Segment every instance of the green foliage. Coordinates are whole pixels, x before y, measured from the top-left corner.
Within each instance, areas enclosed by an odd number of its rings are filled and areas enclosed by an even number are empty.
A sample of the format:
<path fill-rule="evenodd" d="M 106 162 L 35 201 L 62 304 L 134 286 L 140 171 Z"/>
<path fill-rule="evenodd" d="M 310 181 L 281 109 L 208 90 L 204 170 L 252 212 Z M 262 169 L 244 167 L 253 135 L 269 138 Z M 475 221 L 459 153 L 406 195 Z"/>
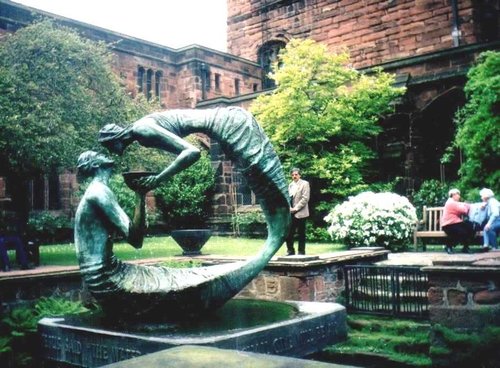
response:
<path fill-rule="evenodd" d="M 431 207 L 432 206 L 443 206 L 446 201 L 448 197 L 448 192 L 451 188 L 450 184 L 443 183 L 437 180 L 431 179 L 432 180 L 427 180 L 422 183 L 418 191 L 414 194 L 412 203 L 416 207 L 418 217 L 421 218 L 422 216 L 422 210 L 423 206 Z"/>
<path fill-rule="evenodd" d="M 307 241 L 320 242 L 331 242 L 331 237 L 328 232 L 324 227 L 316 227 L 310 222 L 306 222 L 306 237 Z"/>
<path fill-rule="evenodd" d="M 39 212 L 33 212 L 29 215 L 27 230 L 28 238 L 37 240 L 43 243 L 51 243 L 53 242 L 67 240 L 71 233 L 72 226 L 71 221 L 67 216 L 54 214 L 48 211 L 43 211 Z"/>
<path fill-rule="evenodd" d="M 34 311 L 38 319 L 46 317 L 52 317 L 73 314 L 77 314 L 82 313 L 88 311 L 81 302 L 76 302 L 69 300 L 61 298 L 51 298 L 41 297 L 37 302 L 34 308 Z"/>
<path fill-rule="evenodd" d="M 435 367 L 484 367 L 486 368 L 498 366 L 498 362 L 500 355 L 498 348 L 500 341 L 500 327 L 496 326 L 486 326 L 481 332 L 460 332 L 437 324 L 432 327 L 433 345 L 430 351 L 431 358 Z"/>
<path fill-rule="evenodd" d="M 211 161 L 206 152 L 202 152 L 201 158 L 193 165 L 177 174 L 166 183 L 154 190 L 156 202 L 168 229 L 173 229 L 196 228 L 204 227 L 210 213 L 210 203 L 211 195 L 215 185 L 215 174 L 211 165 Z"/>
<path fill-rule="evenodd" d="M 2 366 L 11 367 L 32 367 L 33 359 L 37 350 L 38 339 L 36 335 L 38 321 L 44 317 L 82 313 L 87 311 L 80 302 L 74 302 L 60 298 L 42 298 L 37 301 L 34 307 L 19 307 L 15 308 L 5 317 L 0 321 L 0 358 L 2 362 Z"/>
<path fill-rule="evenodd" d="M 500 51 L 488 51 L 481 54 L 477 61 L 477 65 L 468 71 L 468 80 L 464 89 L 467 99 L 466 105 L 458 111 L 455 117 L 457 125 L 457 131 L 454 144 L 463 151 L 465 158 L 459 172 L 461 179 L 461 187 L 467 190 L 476 187 L 489 187 L 495 192 L 500 191 L 500 62 Z"/>
<path fill-rule="evenodd" d="M 10 332 L 11 336 L 16 337 L 22 337 L 27 334 L 36 332 L 36 326 L 39 319 L 35 313 L 32 308 L 23 307 L 19 307 L 12 310 L 9 315 L 1 321 L 10 328 Z"/>
<path fill-rule="evenodd" d="M 232 220 L 233 226 L 238 235 L 241 235 L 249 237 L 262 236 L 266 234 L 266 221 L 263 212 L 259 210 L 259 211 L 240 212 L 232 216 Z"/>
<path fill-rule="evenodd" d="M 329 54 L 326 47 L 311 40 L 291 40 L 279 56 L 281 67 L 274 66 L 272 75 L 278 86 L 271 94 L 259 96 L 251 106 L 251 110 L 259 119 L 274 145 L 286 170 L 296 166 L 303 170 L 303 176 L 308 178 L 314 191 L 321 195 L 317 208 L 319 214 L 327 210 L 329 205 L 366 189 L 365 175 L 369 164 L 374 155 L 368 144 L 381 130 L 378 121 L 382 115 L 391 112 L 393 108 L 391 102 L 404 92 L 404 89 L 397 89 L 392 87 L 394 80 L 393 76 L 376 70 L 370 75 L 360 73 L 349 66 L 349 57 L 347 53 Z"/>
<path fill-rule="evenodd" d="M 7 34 L 2 41 L 0 49 L 0 112 L 0 149 L 2 161 L 12 173 L 22 176 L 40 172 L 47 172 L 64 167 L 73 167 L 75 159 L 83 149 L 90 149 L 97 146 L 96 137 L 98 129 L 106 123 L 121 123 L 135 119 L 152 108 L 143 101 L 133 101 L 125 91 L 120 81 L 111 68 L 111 57 L 104 44 L 95 42 L 82 38 L 75 32 L 68 28 L 56 26 L 51 21 L 43 21 L 23 28 L 11 35 Z"/>
<path fill-rule="evenodd" d="M 132 190 L 128 188 L 124 181 L 123 176 L 117 174 L 111 176 L 109 182 L 109 186 L 116 198 L 119 204 L 131 219 L 133 216 L 135 207 L 136 199 L 136 194 Z"/>
<path fill-rule="evenodd" d="M 0 356 L 1 358 L 2 354 L 9 353 L 12 351 L 11 344 L 11 338 L 9 337 L 0 337 Z"/>

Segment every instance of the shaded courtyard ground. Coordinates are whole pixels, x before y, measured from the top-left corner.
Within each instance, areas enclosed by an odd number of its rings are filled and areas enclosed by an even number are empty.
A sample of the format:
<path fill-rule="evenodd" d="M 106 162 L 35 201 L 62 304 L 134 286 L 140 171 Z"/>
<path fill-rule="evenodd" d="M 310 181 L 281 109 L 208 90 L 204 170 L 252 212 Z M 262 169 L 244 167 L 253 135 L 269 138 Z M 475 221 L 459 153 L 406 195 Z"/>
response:
<path fill-rule="evenodd" d="M 430 342 L 428 338 L 429 325 L 427 321 L 418 322 L 406 321 L 391 317 L 366 317 L 352 314 L 349 318 L 350 339 L 345 345 L 333 346 L 325 351 L 320 360 L 346 364 L 354 364 L 348 359 L 352 359 L 360 366 L 371 366 L 384 367 L 388 366 L 407 367 L 428 367 L 432 364 L 427 353 Z M 471 254 L 463 254 L 458 251 L 451 255 L 442 251 L 442 247 L 436 246 L 425 252 L 413 252 L 393 253 L 387 254 L 387 260 L 376 262 L 381 265 L 429 266 L 433 264 L 440 264 L 445 265 L 451 263 L 463 265 L 482 265 L 487 266 L 500 264 L 500 251 L 492 251 L 488 253 L 479 253 L 479 247 L 474 247 Z M 8 279 L 28 282 L 37 279 L 57 279 L 69 274 L 77 280 L 79 272 L 78 265 L 53 265 L 45 264 L 31 270 L 19 270 L 15 269 L 7 273 L 0 272 L 0 281 L 8 282 Z M 174 259 L 178 261 L 188 261 L 194 259 L 204 262 L 218 261 L 229 262 L 244 259 L 252 255 L 255 249 L 246 249 L 246 255 L 236 256 L 232 254 L 205 254 L 201 256 L 191 257 L 177 256 L 181 253 L 180 248 L 174 248 L 176 255 L 165 257 L 154 257 L 145 259 L 127 260 L 132 263 L 147 264 L 160 263 Z M 347 250 L 340 246 L 329 252 L 324 250 L 335 245 L 315 245 L 311 244 L 307 249 L 309 255 L 317 255 L 319 263 L 331 257 L 346 257 L 350 254 L 363 251 L 361 249 Z M 406 330 L 411 327 L 419 330 L 424 337 L 422 341 L 411 338 L 407 341 L 399 341 L 400 330 Z M 284 257 L 285 250 L 283 246 L 270 263 L 291 262 L 294 257 Z M 406 351 L 393 356 L 390 350 L 398 350 L 401 344 L 405 346 L 410 346 L 416 351 Z M 262 245 L 262 240 L 254 239 L 248 242 L 257 247 Z M 363 364 L 365 357 L 370 363 L 377 359 L 380 364 L 368 365 Z M 380 331 L 381 335 L 375 333 L 379 326 L 384 326 L 384 330 Z M 421 358 L 418 362 L 415 360 L 417 355 Z M 72 257 L 76 257 L 72 248 Z M 394 347 L 387 342 L 394 342 Z M 395 331 L 390 330 L 393 326 Z"/>

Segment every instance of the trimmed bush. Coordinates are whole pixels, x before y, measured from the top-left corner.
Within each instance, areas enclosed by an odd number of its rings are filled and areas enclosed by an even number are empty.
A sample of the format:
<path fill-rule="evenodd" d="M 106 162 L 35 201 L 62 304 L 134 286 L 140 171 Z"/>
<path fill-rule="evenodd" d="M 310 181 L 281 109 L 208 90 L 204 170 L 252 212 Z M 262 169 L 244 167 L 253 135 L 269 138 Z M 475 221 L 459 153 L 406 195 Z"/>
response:
<path fill-rule="evenodd" d="M 203 152 L 201 158 L 193 165 L 177 174 L 166 183 L 155 190 L 155 198 L 163 220 L 169 230 L 175 229 L 198 228 L 202 228 L 206 226 L 206 222 L 210 214 L 211 195 L 215 185 L 215 174 L 211 165 L 211 161 L 206 152 Z"/>

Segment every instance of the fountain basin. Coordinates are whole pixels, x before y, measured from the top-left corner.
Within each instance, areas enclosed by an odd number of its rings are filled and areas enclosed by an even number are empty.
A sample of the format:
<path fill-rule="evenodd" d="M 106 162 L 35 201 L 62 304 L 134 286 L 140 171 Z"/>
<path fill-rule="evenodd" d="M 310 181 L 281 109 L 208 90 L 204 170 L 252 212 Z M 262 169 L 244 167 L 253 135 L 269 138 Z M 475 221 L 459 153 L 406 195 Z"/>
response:
<path fill-rule="evenodd" d="M 259 301 L 261 303 L 271 303 L 255 310 L 260 315 L 274 303 L 287 305 L 296 311 L 292 315 L 286 314 L 279 320 L 272 321 L 257 325 L 251 324 L 247 326 L 227 326 L 221 329 L 214 328 L 212 332 L 205 330 L 185 329 L 180 325 L 162 327 L 149 329 L 153 332 L 146 332 L 129 325 L 127 329 L 120 327 L 103 327 L 75 317 L 43 318 L 38 325 L 39 334 L 41 338 L 41 355 L 47 367 L 56 366 L 62 362 L 64 366 L 83 367 L 96 367 L 124 360 L 181 345 L 196 345 L 285 356 L 302 357 L 321 350 L 326 346 L 345 340 L 347 333 L 345 307 L 335 303 L 299 302 L 281 302 Z M 226 315 L 230 318 L 229 312 L 221 312 Z M 255 300 L 248 299 L 250 304 Z M 246 310 L 244 314 L 252 314 Z"/>

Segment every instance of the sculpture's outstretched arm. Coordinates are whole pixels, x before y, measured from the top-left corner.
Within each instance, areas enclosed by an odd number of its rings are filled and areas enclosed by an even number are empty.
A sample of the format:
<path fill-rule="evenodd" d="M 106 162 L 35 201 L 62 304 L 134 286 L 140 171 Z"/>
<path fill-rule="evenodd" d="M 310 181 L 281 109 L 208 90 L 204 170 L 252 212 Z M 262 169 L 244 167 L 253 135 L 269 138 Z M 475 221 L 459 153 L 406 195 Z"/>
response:
<path fill-rule="evenodd" d="M 200 157 L 200 150 L 182 138 L 168 131 L 157 124 L 153 118 L 146 118 L 140 120 L 134 124 L 133 131 L 134 138 L 140 145 L 164 150 L 177 155 L 173 162 L 158 174 L 143 178 L 138 180 L 138 184 L 145 189 L 152 189 L 161 183 L 166 181 L 174 175 L 195 163 Z"/>
<path fill-rule="evenodd" d="M 113 224 L 119 232 L 126 236 L 128 243 L 138 249 L 142 247 L 144 235 L 145 235 L 146 223 L 145 194 L 136 194 L 136 205 L 134 213 L 134 219 L 131 221 L 130 219 L 118 203 L 114 194 L 107 186 L 99 183 L 97 185 L 89 187 L 90 192 L 88 197 L 102 210 L 100 211 L 106 219 L 104 221 Z"/>
<path fill-rule="evenodd" d="M 147 228 L 146 217 L 146 211 L 145 194 L 137 193 L 136 196 L 136 205 L 133 219 L 129 226 L 128 242 L 135 248 L 138 249 L 142 248 L 144 236 Z"/>

